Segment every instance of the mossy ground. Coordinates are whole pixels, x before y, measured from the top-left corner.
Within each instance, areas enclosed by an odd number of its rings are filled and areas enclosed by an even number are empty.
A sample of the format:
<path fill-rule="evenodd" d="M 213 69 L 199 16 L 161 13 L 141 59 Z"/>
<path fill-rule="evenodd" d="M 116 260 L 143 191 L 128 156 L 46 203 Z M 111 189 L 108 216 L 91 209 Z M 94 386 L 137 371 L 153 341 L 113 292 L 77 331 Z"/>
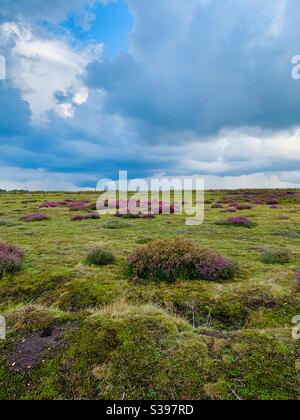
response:
<path fill-rule="evenodd" d="M 287 200 L 274 209 L 266 205 L 259 205 L 236 214 L 247 217 L 257 224 L 253 229 L 215 224 L 228 216 L 219 209 L 213 209 L 207 204 L 205 222 L 199 226 L 185 226 L 185 217 L 181 215 L 161 215 L 152 220 L 134 219 L 123 222 L 122 229 L 108 228 L 111 221 L 121 222 L 109 216 L 104 216 L 99 220 L 71 221 L 72 212 L 67 208 L 37 209 L 45 201 L 61 201 L 68 199 L 96 201 L 98 194 L 27 193 L 19 194 L 0 194 L 0 241 L 15 244 L 26 252 L 23 272 L 13 276 L 5 275 L 0 281 L 0 314 L 6 317 L 8 328 L 7 340 L 0 342 L 0 399 L 7 399 L 295 399 L 299 399 L 299 376 L 300 342 L 292 339 L 292 318 L 300 313 L 300 294 L 293 280 L 300 265 L 299 235 L 300 207 L 297 200 Z M 192 240 L 236 261 L 241 269 L 234 280 L 222 282 L 188 281 L 180 280 L 174 284 L 158 283 L 143 284 L 130 280 L 126 273 L 126 259 L 135 248 L 154 239 L 172 238 L 176 236 Z M 26 370 L 17 372 L 10 365 L 10 356 L 27 337 L 48 327 L 65 325 L 66 332 L 60 345 L 43 355 L 43 360 Z M 101 245 L 114 253 L 118 259 L 114 264 L 104 267 L 89 266 L 86 262 L 87 250 Z M 291 262 L 284 265 L 266 265 L 260 259 L 262 251 L 268 247 L 291 250 Z M 49 215 L 50 220 L 34 223 L 26 223 L 20 220 L 23 215 L 37 212 Z M 224 193 L 209 192 L 205 198 L 215 204 Z"/>

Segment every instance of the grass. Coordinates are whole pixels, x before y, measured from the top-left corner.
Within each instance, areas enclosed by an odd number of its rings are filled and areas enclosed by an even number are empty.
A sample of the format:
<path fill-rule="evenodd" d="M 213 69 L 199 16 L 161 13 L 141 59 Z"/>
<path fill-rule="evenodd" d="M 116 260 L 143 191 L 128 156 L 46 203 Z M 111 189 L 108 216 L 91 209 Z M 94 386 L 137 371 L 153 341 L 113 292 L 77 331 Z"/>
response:
<path fill-rule="evenodd" d="M 115 257 L 113 253 L 105 249 L 99 247 L 93 249 L 88 252 L 87 256 L 87 260 L 88 264 L 93 265 L 100 266 L 104 266 L 113 264 L 115 261 Z"/>
<path fill-rule="evenodd" d="M 268 249 L 264 250 L 261 256 L 261 261 L 266 264 L 289 264 L 292 258 L 291 254 L 288 250 L 282 249 Z"/>
<path fill-rule="evenodd" d="M 40 205 L 46 202 L 62 202 L 69 200 L 96 202 L 98 194 L 88 193 L 6 193 L 0 194 L 1 210 L 0 236 L 2 243 L 14 244 L 25 252 L 22 272 L 13 275 L 6 273 L 0 280 L 0 314 L 5 316 L 9 328 L 6 341 L 0 341 L 0 399 L 198 399 L 297 399 L 299 395 L 299 342 L 292 339 L 292 318 L 300 314 L 300 293 L 295 281 L 300 264 L 300 239 L 298 235 L 300 218 L 299 191 L 287 200 L 279 198 L 279 208 L 275 209 L 263 203 L 237 212 L 236 217 L 245 217 L 255 224 L 254 229 L 218 224 L 227 205 L 223 203 L 223 208 L 210 208 L 216 203 L 221 202 L 224 195 L 240 195 L 239 205 L 248 206 L 242 193 L 214 191 L 206 193 L 206 215 L 204 224 L 197 226 L 185 226 L 185 217 L 179 214 L 158 215 L 153 219 L 133 219 L 128 222 L 104 215 L 99 219 L 88 219 L 83 223 L 71 222 L 72 213 L 68 206 L 40 209 Z M 223 281 L 197 281 L 180 278 L 176 283 L 154 282 L 147 283 L 134 280 L 126 274 L 126 261 L 134 251 L 156 240 L 166 240 L 176 238 L 186 239 L 201 247 L 211 249 L 238 264 L 239 270 L 234 279 Z M 43 354 L 44 363 L 38 363 L 25 371 L 15 371 L 9 362 L 21 343 L 36 333 L 64 325 L 65 334 L 58 346 Z M 98 247 L 111 250 L 119 257 L 111 264 L 103 266 L 89 265 L 86 261 L 86 250 Z M 262 250 L 270 248 L 270 243 L 273 250 L 287 250 L 291 258 L 284 264 L 265 264 L 261 257 Z M 41 223 L 26 223 L 21 220 L 24 216 L 37 213 L 46 214 L 50 217 Z M 273 190 L 271 195 L 282 194 Z"/>

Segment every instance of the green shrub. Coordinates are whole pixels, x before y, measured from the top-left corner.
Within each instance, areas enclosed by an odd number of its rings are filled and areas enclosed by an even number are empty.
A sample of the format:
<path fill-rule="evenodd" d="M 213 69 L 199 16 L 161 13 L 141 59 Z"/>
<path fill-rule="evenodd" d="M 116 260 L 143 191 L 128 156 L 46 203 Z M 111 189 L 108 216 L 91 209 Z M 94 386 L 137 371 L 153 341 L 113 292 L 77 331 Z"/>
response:
<path fill-rule="evenodd" d="M 109 251 L 100 247 L 94 249 L 89 251 L 87 257 L 87 261 L 90 265 L 94 265 L 101 266 L 109 265 L 115 262 L 115 256 Z"/>
<path fill-rule="evenodd" d="M 282 249 L 267 249 L 262 252 L 261 257 L 261 261 L 266 264 L 286 264 L 290 262 L 291 260 L 291 255 L 290 251 Z"/>
<path fill-rule="evenodd" d="M 162 281 L 173 282 L 180 278 L 191 280 L 199 279 L 208 280 L 225 280 L 234 276 L 236 269 L 236 264 L 213 251 L 200 247 L 189 241 L 181 239 L 172 239 L 170 240 L 162 240 L 154 241 L 145 246 L 134 251 L 128 260 L 129 275 L 143 280 L 154 281 Z"/>

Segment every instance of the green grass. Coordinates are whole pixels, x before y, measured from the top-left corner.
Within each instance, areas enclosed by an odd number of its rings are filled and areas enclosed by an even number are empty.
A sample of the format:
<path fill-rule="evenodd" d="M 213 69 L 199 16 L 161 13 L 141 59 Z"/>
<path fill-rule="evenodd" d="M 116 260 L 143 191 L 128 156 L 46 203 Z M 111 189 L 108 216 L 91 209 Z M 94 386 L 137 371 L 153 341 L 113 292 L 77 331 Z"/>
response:
<path fill-rule="evenodd" d="M 117 220 L 111 216 L 101 216 L 101 220 L 88 220 L 76 223 L 71 221 L 72 212 L 67 208 L 37 209 L 45 201 L 60 201 L 71 199 L 97 201 L 98 195 L 93 193 L 69 194 L 57 193 L 0 194 L 0 241 L 13 244 L 25 251 L 23 270 L 15 275 L 5 275 L 0 281 L 0 314 L 6 317 L 8 328 L 7 340 L 0 342 L 0 399 L 238 399 L 298 399 L 300 347 L 298 341 L 292 339 L 292 318 L 300 313 L 300 295 L 295 283 L 296 270 L 300 267 L 299 234 L 300 212 L 299 199 L 281 200 L 278 210 L 264 204 L 234 214 L 249 218 L 256 225 L 251 229 L 216 224 L 224 215 L 221 209 L 213 209 L 207 204 L 204 224 L 197 226 L 185 226 L 185 217 L 181 215 L 161 215 L 152 220 L 134 219 L 127 221 Z M 202 246 L 210 248 L 238 263 L 239 271 L 234 279 L 222 282 L 188 281 L 182 279 L 173 284 L 152 282 L 148 284 L 127 277 L 126 260 L 133 250 L 153 240 L 170 239 L 175 237 L 188 239 Z M 57 348 L 44 354 L 43 360 L 27 371 L 16 372 L 9 364 L 10 356 L 22 341 L 45 328 L 64 325 L 67 331 L 62 342 Z M 86 260 L 87 251 L 98 248 L 112 250 L 116 258 L 114 264 L 105 266 L 89 265 Z M 265 264 L 260 257 L 270 247 L 277 250 L 289 250 L 292 259 L 285 264 Z M 23 223 L 22 216 L 35 212 L 48 214 L 51 219 L 35 224 Z M 223 192 L 208 192 L 205 197 L 214 204 L 223 196 Z"/>

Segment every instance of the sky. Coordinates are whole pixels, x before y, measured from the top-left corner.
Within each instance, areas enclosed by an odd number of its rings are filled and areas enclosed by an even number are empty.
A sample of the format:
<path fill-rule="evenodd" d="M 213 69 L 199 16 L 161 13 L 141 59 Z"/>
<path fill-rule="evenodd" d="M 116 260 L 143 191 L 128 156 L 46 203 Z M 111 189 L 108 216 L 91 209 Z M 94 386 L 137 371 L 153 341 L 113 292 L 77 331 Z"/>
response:
<path fill-rule="evenodd" d="M 297 66 L 300 57 L 300 4 L 297 0 L 65 0 L 0 0 L 0 189 L 57 190 L 71 190 L 95 188 L 99 180 L 105 178 L 117 179 L 119 171 L 127 170 L 129 178 L 174 177 L 192 176 L 205 179 L 206 188 L 273 188 L 300 187 L 300 70 Z"/>

